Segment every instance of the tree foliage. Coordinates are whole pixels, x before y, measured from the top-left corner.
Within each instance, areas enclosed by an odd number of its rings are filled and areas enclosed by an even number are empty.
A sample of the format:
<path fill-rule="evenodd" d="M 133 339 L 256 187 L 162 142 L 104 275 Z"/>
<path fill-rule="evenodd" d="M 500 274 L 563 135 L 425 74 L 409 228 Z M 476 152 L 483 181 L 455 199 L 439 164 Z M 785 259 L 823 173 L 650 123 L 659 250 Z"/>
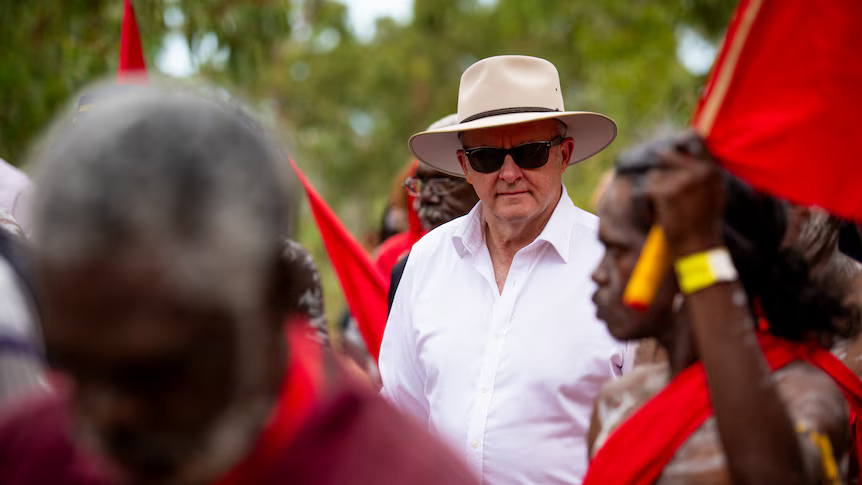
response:
<path fill-rule="evenodd" d="M 375 227 L 395 173 L 408 159 L 407 138 L 437 119 L 455 111 L 459 76 L 468 65 L 486 56 L 514 53 L 540 56 L 551 60 L 560 70 L 567 109 L 597 110 L 616 119 L 620 136 L 609 150 L 567 172 L 566 181 L 574 201 L 584 206 L 596 180 L 620 149 L 666 125 L 683 126 L 693 109 L 703 78 L 685 71 L 676 57 L 679 28 L 691 28 L 713 42 L 720 38 L 734 5 L 726 0 L 415 0 L 413 17 L 407 24 L 380 18 L 372 39 L 359 39 L 349 26 L 346 7 L 334 0 L 134 0 L 147 60 L 152 71 L 167 33 L 182 35 L 191 47 L 197 76 L 227 86 L 285 129 L 283 133 L 296 158 L 351 229 L 358 233 Z M 20 163 L 28 145 L 68 97 L 92 81 L 116 70 L 122 10 L 122 0 L 0 0 L 0 157 Z M 305 230 L 302 239 L 322 256 L 316 236 Z"/>

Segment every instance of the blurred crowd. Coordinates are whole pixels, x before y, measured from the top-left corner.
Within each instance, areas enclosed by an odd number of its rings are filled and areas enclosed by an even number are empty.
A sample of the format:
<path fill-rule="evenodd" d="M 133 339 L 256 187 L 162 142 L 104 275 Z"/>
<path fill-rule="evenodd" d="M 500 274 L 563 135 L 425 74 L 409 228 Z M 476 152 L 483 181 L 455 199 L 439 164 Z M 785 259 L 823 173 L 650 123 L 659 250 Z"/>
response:
<path fill-rule="evenodd" d="M 505 54 L 476 61 L 462 75 L 456 110 L 410 138 L 403 168 L 394 177 L 369 264 L 386 283 L 388 317 L 380 340 L 369 334 L 354 302 L 332 326 L 327 322 L 320 274 L 313 256 L 293 239 L 288 221 L 295 208 L 296 175 L 279 140 L 237 103 L 184 87 L 130 81 L 84 94 L 73 116 L 61 116 L 27 162 L 29 176 L 0 159 L 0 484 L 504 484 L 858 483 L 862 447 L 862 310 L 862 229 L 849 219 L 760 191 L 724 168 L 700 132 L 685 130 L 657 135 L 623 151 L 595 189 L 591 207 L 576 207 L 561 178 L 573 163 L 587 162 L 616 139 L 618 125 L 606 115 L 565 106 L 557 67 L 542 58 Z M 630 295 L 654 263 L 645 301 Z"/>

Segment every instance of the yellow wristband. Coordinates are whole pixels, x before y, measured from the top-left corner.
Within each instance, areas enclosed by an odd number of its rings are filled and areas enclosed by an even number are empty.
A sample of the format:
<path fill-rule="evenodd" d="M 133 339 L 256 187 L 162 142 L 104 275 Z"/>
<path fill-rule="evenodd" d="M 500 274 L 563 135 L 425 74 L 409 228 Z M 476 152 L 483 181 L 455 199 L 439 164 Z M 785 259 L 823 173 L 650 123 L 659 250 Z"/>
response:
<path fill-rule="evenodd" d="M 738 276 L 727 248 L 721 247 L 711 250 L 693 254 L 679 259 L 674 263 L 678 284 L 682 293 L 688 295 L 720 282 L 732 281 L 736 280 Z"/>

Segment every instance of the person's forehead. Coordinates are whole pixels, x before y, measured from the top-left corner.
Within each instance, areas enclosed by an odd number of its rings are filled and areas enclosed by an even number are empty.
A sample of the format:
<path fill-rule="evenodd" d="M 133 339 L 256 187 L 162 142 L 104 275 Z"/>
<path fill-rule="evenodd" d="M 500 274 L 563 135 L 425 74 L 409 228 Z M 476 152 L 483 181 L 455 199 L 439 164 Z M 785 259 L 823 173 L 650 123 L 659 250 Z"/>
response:
<path fill-rule="evenodd" d="M 528 141 L 534 141 L 549 140 L 558 134 L 559 126 L 559 121 L 555 119 L 547 119 L 526 123 L 479 129 L 465 132 L 463 136 L 464 146 L 479 146 L 483 145 L 496 146 L 501 146 L 505 143 L 513 145 Z"/>

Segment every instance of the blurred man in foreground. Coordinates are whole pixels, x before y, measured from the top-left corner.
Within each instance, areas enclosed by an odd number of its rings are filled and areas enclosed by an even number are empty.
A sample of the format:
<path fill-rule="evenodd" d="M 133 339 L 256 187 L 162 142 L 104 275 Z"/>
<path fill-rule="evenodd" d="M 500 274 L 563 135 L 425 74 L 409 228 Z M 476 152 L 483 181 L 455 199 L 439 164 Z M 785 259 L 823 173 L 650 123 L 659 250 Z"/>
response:
<path fill-rule="evenodd" d="M 276 152 L 260 133 L 235 112 L 210 101 L 149 89 L 105 102 L 84 121 L 67 128 L 52 140 L 40 160 L 39 194 L 35 205 L 36 265 L 44 297 L 46 350 L 52 365 L 68 374 L 69 383 L 48 400 L 33 403 L 0 421 L 0 483 L 9 484 L 273 484 L 472 483 L 461 464 L 424 433 L 371 394 L 351 387 L 317 345 L 284 325 L 285 295 L 291 279 L 282 258 L 287 199 Z"/>

